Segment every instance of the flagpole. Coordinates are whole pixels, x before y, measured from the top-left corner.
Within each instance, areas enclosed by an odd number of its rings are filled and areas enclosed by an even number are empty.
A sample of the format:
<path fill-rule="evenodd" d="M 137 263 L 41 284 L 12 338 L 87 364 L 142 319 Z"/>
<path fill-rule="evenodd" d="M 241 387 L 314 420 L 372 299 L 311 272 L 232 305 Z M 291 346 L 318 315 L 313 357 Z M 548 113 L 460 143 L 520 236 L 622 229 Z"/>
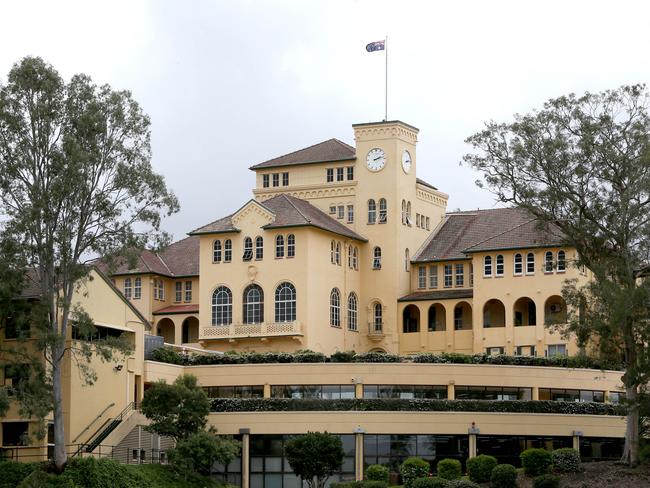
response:
<path fill-rule="evenodd" d="M 388 97 L 387 96 L 388 74 L 388 50 L 387 35 L 385 38 L 385 116 L 384 120 L 388 122 L 387 111 L 387 101 Z"/>

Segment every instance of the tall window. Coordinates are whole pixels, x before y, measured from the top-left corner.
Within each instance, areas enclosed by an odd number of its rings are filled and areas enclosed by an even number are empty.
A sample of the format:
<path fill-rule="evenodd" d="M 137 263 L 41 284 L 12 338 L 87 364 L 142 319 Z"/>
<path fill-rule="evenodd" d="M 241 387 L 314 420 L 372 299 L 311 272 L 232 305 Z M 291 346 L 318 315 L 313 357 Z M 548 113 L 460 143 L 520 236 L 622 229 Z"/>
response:
<path fill-rule="evenodd" d="M 126 278 L 124 281 L 124 295 L 127 300 L 133 299 L 132 298 L 132 282 L 131 278 Z"/>
<path fill-rule="evenodd" d="M 341 308 L 340 299 L 340 291 L 336 288 L 332 288 L 330 295 L 330 325 L 334 327 L 340 327 L 340 306 Z"/>
<path fill-rule="evenodd" d="M 444 287 L 447 288 L 452 287 L 453 281 L 453 267 L 451 264 L 448 264 L 444 265 Z"/>
<path fill-rule="evenodd" d="M 565 251 L 561 250 L 557 252 L 557 271 L 560 272 L 564 272 L 566 269 L 566 258 Z"/>
<path fill-rule="evenodd" d="M 214 292 L 212 298 L 212 326 L 229 325 L 232 323 L 232 294 L 229 288 L 220 285 Z"/>
<path fill-rule="evenodd" d="M 164 282 L 161 278 L 159 281 L 159 299 L 161 300 L 165 300 L 165 287 Z"/>
<path fill-rule="evenodd" d="M 374 248 L 373 253 L 373 269 L 381 269 L 381 248 L 377 246 L 377 247 Z"/>
<path fill-rule="evenodd" d="M 408 248 L 406 249 L 405 250 L 405 271 L 409 272 L 410 270 L 410 252 Z"/>
<path fill-rule="evenodd" d="M 352 292 L 349 296 L 348 301 L 348 330 L 353 331 L 358 331 L 358 303 L 357 299 L 356 294 Z"/>
<path fill-rule="evenodd" d="M 279 173 L 273 173 L 272 176 L 272 181 L 273 187 L 278 187 L 279 185 Z"/>
<path fill-rule="evenodd" d="M 526 274 L 534 274 L 535 270 L 535 256 L 532 252 L 527 254 L 526 263 Z"/>
<path fill-rule="evenodd" d="M 262 323 L 264 320 L 264 296 L 262 288 L 256 284 L 251 284 L 244 290 L 243 299 L 243 321 L 247 324 L 253 324 Z"/>
<path fill-rule="evenodd" d="M 353 247 L 350 245 L 348 248 L 348 266 L 351 270 L 352 268 L 352 252 Z"/>
<path fill-rule="evenodd" d="M 139 299 L 141 298 L 142 290 L 142 280 L 139 276 L 134 279 L 134 299 Z"/>
<path fill-rule="evenodd" d="M 496 258 L 496 276 L 503 276 L 504 274 L 504 256 L 502 255 L 497 255 Z"/>
<path fill-rule="evenodd" d="M 213 244 L 213 263 L 217 263 L 221 262 L 222 256 L 222 250 L 221 241 L 219 240 L 215 240 Z"/>
<path fill-rule="evenodd" d="M 345 215 L 345 206 L 343 205 L 339 205 L 337 211 L 337 218 L 339 219 L 343 219 Z"/>
<path fill-rule="evenodd" d="M 523 274 L 523 258 L 522 254 L 518 253 L 514 255 L 514 275 L 518 276 Z"/>
<path fill-rule="evenodd" d="M 429 288 L 430 288 L 434 289 L 438 287 L 438 278 L 437 265 L 431 265 L 429 268 Z"/>
<path fill-rule="evenodd" d="M 288 172 L 284 172 L 283 174 L 282 172 L 282 185 L 285 186 L 289 186 L 289 174 Z"/>
<path fill-rule="evenodd" d="M 403 225 L 406 224 L 406 201 L 404 200 L 402 200 L 401 207 L 401 221 Z"/>
<path fill-rule="evenodd" d="M 408 226 L 412 225 L 411 212 L 411 202 L 409 201 L 407 202 L 406 211 L 406 222 Z"/>
<path fill-rule="evenodd" d="M 255 260 L 259 260 L 263 259 L 263 253 L 264 249 L 263 244 L 263 239 L 261 236 L 257 236 L 255 242 Z"/>
<path fill-rule="evenodd" d="M 335 248 L 335 255 L 334 253 L 335 259 L 335 264 L 340 265 L 341 263 L 341 246 L 340 242 L 337 242 Z"/>
<path fill-rule="evenodd" d="M 353 223 L 354 221 L 354 206 L 352 205 L 348 205 L 347 208 L 347 222 L 349 223 Z"/>
<path fill-rule="evenodd" d="M 383 326 L 383 314 L 382 305 L 379 303 L 375 303 L 374 307 L 373 322 L 374 332 L 382 332 Z"/>
<path fill-rule="evenodd" d="M 283 282 L 276 288 L 275 295 L 275 322 L 288 322 L 296 320 L 296 291 L 294 286 L 288 282 Z"/>
<path fill-rule="evenodd" d="M 264 174 L 263 177 L 263 186 L 264 188 L 268 188 L 270 185 L 269 175 L 268 174 Z"/>
<path fill-rule="evenodd" d="M 247 236 L 244 240 L 244 246 L 243 261 L 249 261 L 252 259 L 253 255 L 253 242 L 251 238 Z"/>
<path fill-rule="evenodd" d="M 388 222 L 387 221 L 387 203 L 386 199 L 382 198 L 379 201 L 379 220 L 378 220 L 380 224 Z"/>
<path fill-rule="evenodd" d="M 545 251 L 545 266 L 544 271 L 547 273 L 551 273 L 553 270 L 553 254 L 551 251 L 547 251 L 546 253 Z"/>
<path fill-rule="evenodd" d="M 278 258 L 283 258 L 284 256 L 284 236 L 282 235 L 277 235 L 276 237 L 275 244 L 276 242 L 275 257 Z"/>
<path fill-rule="evenodd" d="M 334 169 L 332 168 L 327 168 L 326 171 L 326 181 L 329 182 L 333 182 L 334 180 Z"/>
<path fill-rule="evenodd" d="M 342 167 L 338 167 L 340 168 L 336 168 L 337 181 L 344 181 L 344 168 Z"/>
<path fill-rule="evenodd" d="M 287 237 L 287 257 L 290 258 L 296 257 L 295 256 L 296 245 L 295 240 L 295 235 L 291 234 L 290 233 Z"/>
<path fill-rule="evenodd" d="M 430 230 L 430 217 L 427 216 L 426 219 L 426 229 L 427 231 Z"/>
<path fill-rule="evenodd" d="M 224 262 L 231 262 L 232 260 L 232 242 L 229 238 L 224 241 Z"/>
<path fill-rule="evenodd" d="M 353 249 L 352 267 L 353 267 L 354 270 L 358 270 L 358 248 L 355 246 Z"/>
<path fill-rule="evenodd" d="M 348 167 L 347 168 L 347 180 L 353 180 L 354 178 L 354 167 L 350 166 Z"/>
<path fill-rule="evenodd" d="M 334 240 L 332 240 L 330 245 L 331 249 L 331 264 L 335 264 L 335 250 L 336 244 Z"/>
<path fill-rule="evenodd" d="M 368 224 L 374 224 L 376 221 L 376 204 L 374 199 L 370 199 L 368 202 Z"/>
<path fill-rule="evenodd" d="M 456 287 L 460 287 L 464 286 L 464 265 L 461 263 L 457 263 L 455 266 L 455 285 Z"/>
<path fill-rule="evenodd" d="M 182 300 L 182 282 L 178 281 L 175 284 L 175 302 L 181 302 Z"/>
<path fill-rule="evenodd" d="M 418 269 L 418 289 L 422 289 L 426 288 L 426 267 L 424 266 L 419 266 Z"/>
<path fill-rule="evenodd" d="M 185 284 L 185 302 L 192 302 L 192 281 L 186 281 Z"/>
<path fill-rule="evenodd" d="M 492 257 L 490 256 L 485 256 L 484 259 L 484 276 L 487 277 L 491 277 L 492 275 Z"/>

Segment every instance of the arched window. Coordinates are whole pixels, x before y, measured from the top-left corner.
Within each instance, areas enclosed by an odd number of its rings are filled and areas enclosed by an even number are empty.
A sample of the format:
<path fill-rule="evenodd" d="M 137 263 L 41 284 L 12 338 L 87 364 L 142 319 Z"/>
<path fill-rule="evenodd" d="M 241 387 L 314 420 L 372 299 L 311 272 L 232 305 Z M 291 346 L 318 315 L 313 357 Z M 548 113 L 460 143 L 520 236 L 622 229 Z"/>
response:
<path fill-rule="evenodd" d="M 335 264 L 335 250 L 336 244 L 334 240 L 332 240 L 331 243 L 331 263 L 334 264 Z"/>
<path fill-rule="evenodd" d="M 405 271 L 409 272 L 410 270 L 410 252 L 408 248 L 406 249 L 405 250 Z"/>
<path fill-rule="evenodd" d="M 251 238 L 247 236 L 244 240 L 244 246 L 243 261 L 249 261 L 252 259 L 253 255 L 253 242 Z"/>
<path fill-rule="evenodd" d="M 296 289 L 290 282 L 283 282 L 276 288 L 275 295 L 275 322 L 290 322 L 296 320 Z"/>
<path fill-rule="evenodd" d="M 382 224 L 387 222 L 387 203 L 386 199 L 382 198 L 379 201 L 379 223 Z"/>
<path fill-rule="evenodd" d="M 496 276 L 503 276 L 504 274 L 504 256 L 502 255 L 497 255 L 496 258 Z"/>
<path fill-rule="evenodd" d="M 534 253 L 529 253 L 527 254 L 526 263 L 526 274 L 534 274 L 535 270 L 535 257 Z"/>
<path fill-rule="evenodd" d="M 291 234 L 290 233 L 287 237 L 287 258 L 291 258 L 295 257 L 295 252 L 296 248 L 295 241 L 295 235 Z"/>
<path fill-rule="evenodd" d="M 383 329 L 383 311 L 381 303 L 375 303 L 373 310 L 373 330 L 377 333 L 381 333 Z"/>
<path fill-rule="evenodd" d="M 232 242 L 229 238 L 224 241 L 224 262 L 231 262 L 232 260 Z"/>
<path fill-rule="evenodd" d="M 406 221 L 407 225 L 411 226 L 412 225 L 411 214 L 411 202 L 409 201 L 407 202 L 406 213 Z"/>
<path fill-rule="evenodd" d="M 485 256 L 484 259 L 484 276 L 487 277 L 491 277 L 492 275 L 492 257 L 490 256 Z"/>
<path fill-rule="evenodd" d="M 377 246 L 377 247 L 374 248 L 373 253 L 373 266 L 372 264 L 373 269 L 381 269 L 381 248 Z"/>
<path fill-rule="evenodd" d="M 522 254 L 518 253 L 514 255 L 514 275 L 518 276 L 523 274 L 523 258 Z"/>
<path fill-rule="evenodd" d="M 356 294 L 352 292 L 349 294 L 348 303 L 348 330 L 353 331 L 358 331 L 358 303 Z"/>
<path fill-rule="evenodd" d="M 243 297 L 243 322 L 247 324 L 253 324 L 262 323 L 264 320 L 264 296 L 262 288 L 256 284 L 251 284 L 244 290 Z"/>
<path fill-rule="evenodd" d="M 217 263 L 221 262 L 222 256 L 222 250 L 221 241 L 219 240 L 215 240 L 213 244 L 213 263 Z"/>
<path fill-rule="evenodd" d="M 566 258 L 565 251 L 561 250 L 557 252 L 557 270 L 558 272 L 562 272 L 566 271 Z"/>
<path fill-rule="evenodd" d="M 341 246 L 340 242 L 337 242 L 335 248 L 335 262 L 338 266 L 339 265 L 341 264 Z"/>
<path fill-rule="evenodd" d="M 257 236 L 255 240 L 255 259 L 258 260 L 262 260 L 264 252 L 263 239 L 261 236 Z"/>
<path fill-rule="evenodd" d="M 276 244 L 275 257 L 278 258 L 283 258 L 284 256 L 284 236 L 282 235 L 277 235 L 276 238 Z"/>
<path fill-rule="evenodd" d="M 348 266 L 351 270 L 352 268 L 352 248 L 351 244 L 348 248 Z"/>
<path fill-rule="evenodd" d="M 374 224 L 376 221 L 376 204 L 374 199 L 370 199 L 369 201 L 368 199 L 368 224 Z"/>
<path fill-rule="evenodd" d="M 358 270 L 358 248 L 355 246 L 353 249 L 353 257 L 352 261 L 353 267 L 354 270 Z"/>
<path fill-rule="evenodd" d="M 220 285 L 213 293 L 212 300 L 212 320 L 211 322 L 213 326 L 230 325 L 232 322 L 232 294 L 229 288 Z"/>
<path fill-rule="evenodd" d="M 551 251 L 547 251 L 546 253 L 545 251 L 544 271 L 547 273 L 551 273 L 553 270 L 553 254 Z"/>
<path fill-rule="evenodd" d="M 406 224 L 406 201 L 404 200 L 402 200 L 401 207 L 401 221 L 403 225 Z"/>
<path fill-rule="evenodd" d="M 332 288 L 330 295 L 330 325 L 334 327 L 340 327 L 340 293 L 337 288 Z"/>
<path fill-rule="evenodd" d="M 131 278 L 126 278 L 124 281 L 124 295 L 127 300 L 131 300 L 132 296 L 132 283 Z"/>

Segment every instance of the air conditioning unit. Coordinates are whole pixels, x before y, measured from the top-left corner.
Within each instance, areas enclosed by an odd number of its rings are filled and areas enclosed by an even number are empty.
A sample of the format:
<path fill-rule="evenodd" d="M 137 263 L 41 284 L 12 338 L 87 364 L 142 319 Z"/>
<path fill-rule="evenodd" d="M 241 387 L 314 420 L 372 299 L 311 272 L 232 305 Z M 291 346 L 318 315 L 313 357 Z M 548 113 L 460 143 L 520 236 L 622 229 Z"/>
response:
<path fill-rule="evenodd" d="M 562 305 L 559 303 L 555 303 L 550 305 L 550 309 L 551 313 L 558 313 L 562 311 Z"/>

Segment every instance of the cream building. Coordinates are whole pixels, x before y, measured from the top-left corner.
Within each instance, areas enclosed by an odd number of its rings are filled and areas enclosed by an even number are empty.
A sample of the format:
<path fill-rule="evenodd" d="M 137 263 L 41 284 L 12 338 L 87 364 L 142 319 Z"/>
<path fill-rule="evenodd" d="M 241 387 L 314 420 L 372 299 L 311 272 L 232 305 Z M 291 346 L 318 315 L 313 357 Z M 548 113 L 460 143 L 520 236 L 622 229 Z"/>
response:
<path fill-rule="evenodd" d="M 78 402 L 83 413 L 69 412 L 69 442 L 95 445 L 102 419 L 121 419 L 100 444 L 124 448 L 139 460 L 142 444 L 133 447 L 134 431 L 147 422 L 136 412 L 123 413 L 150 382 L 192 372 L 212 397 L 358 399 L 391 398 L 485 399 L 617 402 L 621 389 L 621 372 L 562 368 L 487 365 L 347 363 L 181 366 L 144 359 L 144 343 L 157 335 L 175 349 L 216 355 L 227 351 L 250 352 L 311 350 L 329 355 L 338 351 L 383 352 L 404 355 L 446 352 L 544 356 L 576 354 L 576 344 L 550 331 L 544 324 L 566 322 L 567 312 L 560 290 L 565 279 L 589 280 L 589 275 L 573 266 L 576 250 L 564 247 L 556 229 L 540 229 L 532 216 L 512 208 L 447 213 L 447 194 L 416 177 L 418 129 L 399 121 L 354 124 L 355 147 L 333 139 L 251 166 L 255 174 L 254 197 L 230 215 L 220 216 L 159 253 L 142 252 L 135 267 L 124 265 L 111 271 L 109 284 L 104 272 L 96 270 L 100 287 L 85 295 L 84 304 L 98 324 L 134 335 L 135 353 L 120 371 L 103 370 L 95 387 L 81 388 L 70 377 L 69 404 L 93 396 L 93 403 Z M 342 436 L 348 454 L 340 478 L 362 478 L 365 465 L 381 462 L 393 466 L 407 454 L 420 455 L 434 463 L 442 457 L 466 458 L 485 451 L 512 462 L 525 446 L 577 446 L 586 458 L 615 456 L 625 430 L 624 418 L 612 415 L 472 412 L 326 411 L 213 412 L 210 419 L 222 434 L 238 435 L 245 445 L 240 460 L 218 470 L 221 476 L 243 487 L 294 487 L 297 480 L 282 461 L 282 444 L 287 435 L 322 429 Z M 163 440 L 154 439 L 148 444 L 160 455 Z M 2 424 L 18 420 L 15 411 Z"/>

